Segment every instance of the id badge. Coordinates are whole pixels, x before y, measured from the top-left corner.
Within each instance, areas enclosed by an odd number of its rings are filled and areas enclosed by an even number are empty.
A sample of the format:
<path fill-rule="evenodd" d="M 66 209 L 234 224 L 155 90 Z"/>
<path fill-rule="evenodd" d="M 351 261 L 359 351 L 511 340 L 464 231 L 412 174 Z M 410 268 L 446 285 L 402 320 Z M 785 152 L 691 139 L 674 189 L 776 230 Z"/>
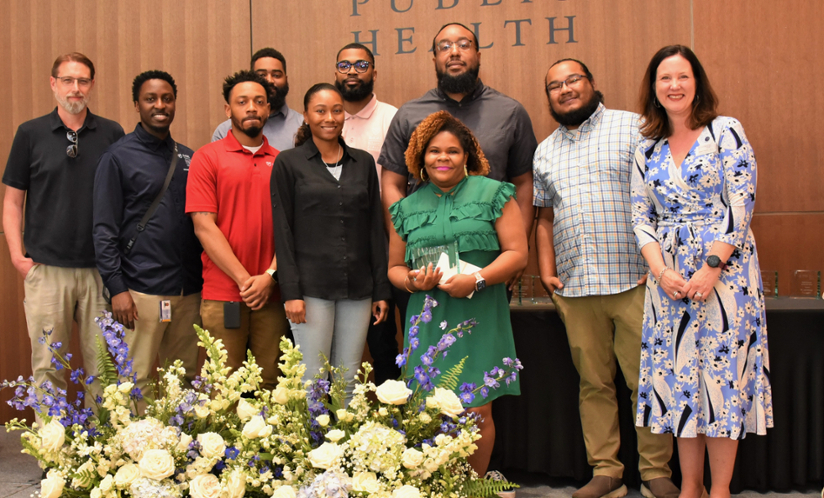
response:
<path fill-rule="evenodd" d="M 161 300 L 159 303 L 159 322 L 163 323 L 166 322 L 171 322 L 171 304 L 170 300 Z"/>

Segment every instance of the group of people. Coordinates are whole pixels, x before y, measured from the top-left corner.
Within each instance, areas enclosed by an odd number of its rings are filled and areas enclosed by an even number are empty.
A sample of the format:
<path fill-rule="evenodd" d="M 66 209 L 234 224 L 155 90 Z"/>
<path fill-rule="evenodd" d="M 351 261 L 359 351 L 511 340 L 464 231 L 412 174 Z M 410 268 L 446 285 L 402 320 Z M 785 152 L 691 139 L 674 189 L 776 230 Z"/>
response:
<path fill-rule="evenodd" d="M 375 361 L 376 383 L 398 376 L 395 307 L 405 325 L 405 347 L 414 342 L 422 353 L 442 339 L 440 327 L 419 328 L 406 319 L 431 297 L 440 304 L 431 310 L 433 324 L 477 321 L 474 331 L 453 344 L 442 370 L 467 358 L 459 384 L 474 381 L 497 360 L 517 356 L 509 317 L 509 293 L 527 265 L 528 239 L 535 221 L 540 276 L 565 324 L 573 361 L 580 376 L 580 412 L 592 480 L 572 495 L 577 498 L 618 498 L 625 495 L 614 378 L 620 365 L 635 402 L 642 491 L 645 497 L 703 497 L 704 453 L 709 451 L 713 498 L 727 497 L 738 443 L 747 433 L 763 434 L 773 424 L 764 305 L 754 239 L 749 227 L 755 199 L 756 160 L 739 121 L 716 115 L 717 99 L 702 66 L 690 49 L 676 44 L 657 51 L 643 77 L 640 114 L 607 109 L 590 70 L 579 60 L 563 59 L 550 66 L 545 81 L 550 112 L 560 126 L 539 145 L 524 106 L 480 81 L 480 47 L 473 31 L 456 22 L 443 26 L 432 40 L 437 87 L 397 109 L 374 96 L 377 71 L 373 54 L 363 44 L 348 44 L 337 53 L 334 84 L 318 83 L 305 92 L 302 114 L 289 108 L 286 59 L 270 47 L 254 53 L 250 68 L 225 78 L 226 121 L 217 126 L 212 141 L 195 152 L 170 137 L 178 91 L 173 77 L 164 71 L 147 71 L 134 78 L 132 97 L 140 121 L 128 136 L 117 123 L 92 114 L 87 105 L 95 83 L 93 62 L 77 52 L 56 59 L 50 81 L 58 105 L 52 113 L 20 125 L 6 166 L 3 224 L 13 265 L 23 275 L 35 381 L 66 386 L 38 341 L 45 329 L 67 349 L 72 320 L 78 321 L 85 370 L 95 375 L 95 315 L 107 307 L 124 327 L 140 389 L 146 391 L 155 363 L 179 359 L 193 376 L 198 358 L 192 323 L 200 323 L 224 343 L 231 368 L 239 368 L 249 349 L 263 370 L 263 388 L 276 385 L 279 338 L 291 329 L 312 377 L 322 366 L 321 353 L 353 379 L 366 342 Z M 487 471 L 495 435 L 491 404 L 497 396 L 520 393 L 517 380 L 467 406 L 480 416 L 482 437 L 469 463 L 482 475 Z M 450 275 L 424 256 L 442 248 L 477 270 Z M 680 491 L 669 478 L 673 435 L 677 437 L 683 480 Z M 409 367 L 425 361 L 413 354 Z"/>

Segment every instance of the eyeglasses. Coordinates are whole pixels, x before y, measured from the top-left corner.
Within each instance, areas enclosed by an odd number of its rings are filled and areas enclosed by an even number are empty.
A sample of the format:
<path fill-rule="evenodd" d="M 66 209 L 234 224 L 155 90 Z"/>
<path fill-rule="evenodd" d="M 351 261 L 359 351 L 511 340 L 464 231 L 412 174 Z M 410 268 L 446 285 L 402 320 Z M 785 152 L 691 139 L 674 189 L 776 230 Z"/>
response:
<path fill-rule="evenodd" d="M 73 143 L 66 148 L 66 153 L 68 157 L 73 158 L 77 157 L 79 155 L 78 144 L 78 134 L 74 131 L 68 131 L 66 135 L 68 140 Z"/>
<path fill-rule="evenodd" d="M 346 61 L 341 61 L 336 64 L 337 71 L 343 74 L 347 74 L 353 66 L 357 73 L 365 73 L 369 68 L 372 63 L 369 61 L 363 60 L 359 60 L 353 63 Z"/>
<path fill-rule="evenodd" d="M 73 86 L 76 81 L 79 87 L 86 87 L 90 86 L 92 80 L 87 78 L 62 77 L 56 78 L 65 86 Z"/>
<path fill-rule="evenodd" d="M 559 82 L 555 81 L 548 84 L 546 88 L 551 93 L 556 93 L 561 90 L 564 85 L 570 87 L 585 78 L 585 76 L 577 74 L 573 74 L 563 81 Z"/>
<path fill-rule="evenodd" d="M 439 53 L 448 52 L 452 50 L 453 46 L 457 46 L 460 51 L 468 51 L 472 46 L 473 41 L 463 38 L 455 42 L 443 40 L 436 45 L 437 50 Z"/>

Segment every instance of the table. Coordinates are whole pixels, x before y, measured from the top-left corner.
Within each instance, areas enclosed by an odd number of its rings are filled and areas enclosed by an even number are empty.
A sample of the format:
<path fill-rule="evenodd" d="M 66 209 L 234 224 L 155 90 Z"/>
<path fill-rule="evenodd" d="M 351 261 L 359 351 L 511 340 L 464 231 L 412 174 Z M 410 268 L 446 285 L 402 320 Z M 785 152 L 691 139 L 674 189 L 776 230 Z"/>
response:
<path fill-rule="evenodd" d="M 767 317 L 775 427 L 765 436 L 748 435 L 740 444 L 731 489 L 734 494 L 746 489 L 761 491 L 785 491 L 820 487 L 824 478 L 824 300 L 767 299 Z M 563 324 L 551 303 L 528 305 L 512 305 L 511 312 L 516 349 L 525 367 L 521 374 L 521 397 L 504 396 L 493 404 L 493 413 L 497 430 L 495 461 L 501 469 L 543 473 L 553 477 L 564 477 L 586 482 L 591 478 L 591 469 L 587 463 L 578 409 L 578 376 L 572 362 Z M 625 483 L 636 488 L 641 484 L 636 464 L 638 460 L 630 394 L 619 371 L 616 381 L 620 411 L 620 429 L 622 445 L 619 455 L 626 468 L 624 476 Z M 677 449 L 670 464 L 675 482 L 680 482 Z M 709 467 L 704 474 L 709 485 Z"/>

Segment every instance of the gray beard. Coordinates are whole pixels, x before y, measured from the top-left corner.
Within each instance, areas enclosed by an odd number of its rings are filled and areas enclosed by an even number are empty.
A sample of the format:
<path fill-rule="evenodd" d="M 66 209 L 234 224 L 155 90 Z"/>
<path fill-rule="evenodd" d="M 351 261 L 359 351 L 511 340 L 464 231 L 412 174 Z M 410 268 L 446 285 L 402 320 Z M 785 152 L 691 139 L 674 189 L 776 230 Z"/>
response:
<path fill-rule="evenodd" d="M 72 115 L 76 115 L 82 112 L 86 107 L 89 101 L 88 96 L 84 96 L 83 100 L 73 103 L 69 102 L 68 99 L 63 99 L 55 92 L 54 96 L 60 106 L 67 112 Z"/>

